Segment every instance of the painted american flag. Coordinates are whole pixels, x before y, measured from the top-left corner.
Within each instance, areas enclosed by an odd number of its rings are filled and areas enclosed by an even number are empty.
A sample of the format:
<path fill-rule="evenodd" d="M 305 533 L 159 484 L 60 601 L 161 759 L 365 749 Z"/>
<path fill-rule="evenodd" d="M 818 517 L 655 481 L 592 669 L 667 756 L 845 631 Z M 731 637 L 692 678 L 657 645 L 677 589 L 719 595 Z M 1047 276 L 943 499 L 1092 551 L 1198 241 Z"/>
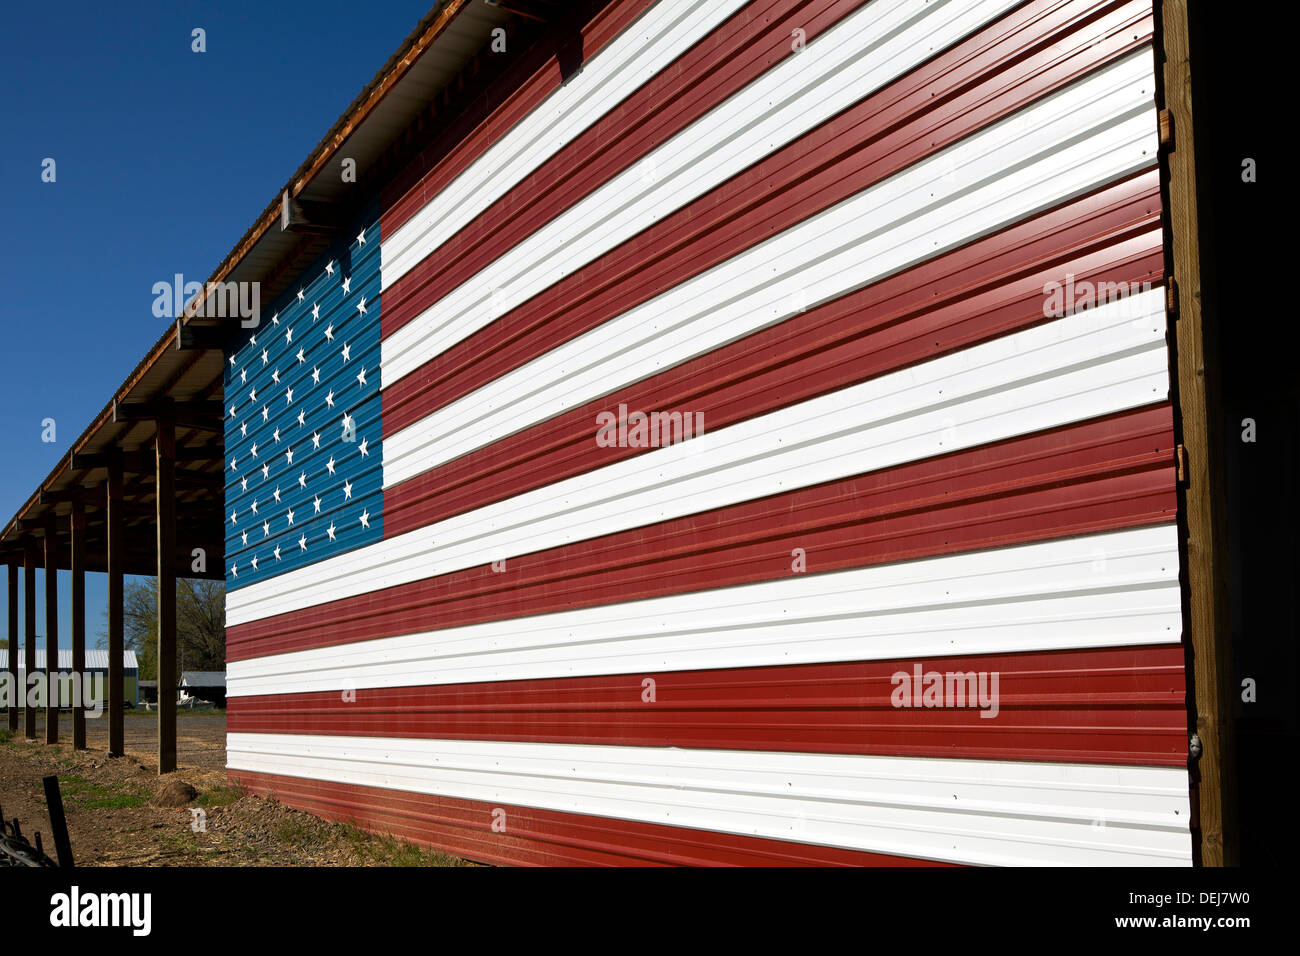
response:
<path fill-rule="evenodd" d="M 381 404 L 379 394 L 380 348 L 380 224 L 370 220 L 345 242 L 337 243 L 301 274 L 299 283 L 261 313 L 260 322 L 228 356 L 225 380 L 226 412 L 226 561 L 228 588 L 237 589 L 382 538 L 383 533 Z"/>

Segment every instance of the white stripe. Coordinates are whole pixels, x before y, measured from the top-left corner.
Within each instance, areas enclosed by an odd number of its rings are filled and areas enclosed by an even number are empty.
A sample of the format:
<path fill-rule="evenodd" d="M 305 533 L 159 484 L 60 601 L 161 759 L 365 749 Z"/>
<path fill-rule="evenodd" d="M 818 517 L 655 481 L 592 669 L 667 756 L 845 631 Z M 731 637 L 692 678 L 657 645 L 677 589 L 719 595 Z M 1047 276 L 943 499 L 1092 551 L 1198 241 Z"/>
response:
<path fill-rule="evenodd" d="M 800 55 L 789 57 L 656 149 L 563 212 L 383 342 L 383 384 L 387 386 L 560 279 L 636 235 L 655 222 L 720 185 L 761 158 L 812 130 L 876 89 L 914 69 L 932 55 L 1015 5 L 1007 0 L 956 0 L 941 4 L 918 4 L 911 0 L 879 0 L 862 8 L 810 43 Z M 403 226 L 383 248 L 383 280 L 385 287 L 451 235 L 443 225 L 436 240 L 411 244 Z"/>
<path fill-rule="evenodd" d="M 993 865 L 1191 865 L 1187 770 L 1171 768 L 611 746 L 235 733 L 227 735 L 228 766 L 234 770 L 271 773 L 479 801 L 492 805 L 512 805 L 953 862 Z"/>
<path fill-rule="evenodd" d="M 743 7 L 748 0 L 711 0 L 706 4 L 689 0 L 660 0 L 583 66 L 582 70 L 550 95 L 382 243 L 382 288 L 390 285 L 607 113 Z"/>
<path fill-rule="evenodd" d="M 1164 400 L 1168 392 L 1163 291 L 1156 289 L 948 355 L 672 445 L 629 458 L 228 593 L 227 627 L 481 564 L 879 469 Z"/>
<path fill-rule="evenodd" d="M 1180 641 L 1182 631 L 1176 527 L 1172 524 L 821 574 L 797 574 L 778 580 L 489 622 L 228 662 L 230 697 L 619 674 L 1020 652 L 1156 644 Z"/>
<path fill-rule="evenodd" d="M 1146 49 L 842 203 L 562 345 L 384 439 L 384 484 L 388 487 L 591 400 L 717 348 L 815 305 L 994 231 L 1155 160 L 1155 113 L 1151 98 L 1151 53 Z M 386 368 L 392 348 L 395 338 L 383 342 Z"/>

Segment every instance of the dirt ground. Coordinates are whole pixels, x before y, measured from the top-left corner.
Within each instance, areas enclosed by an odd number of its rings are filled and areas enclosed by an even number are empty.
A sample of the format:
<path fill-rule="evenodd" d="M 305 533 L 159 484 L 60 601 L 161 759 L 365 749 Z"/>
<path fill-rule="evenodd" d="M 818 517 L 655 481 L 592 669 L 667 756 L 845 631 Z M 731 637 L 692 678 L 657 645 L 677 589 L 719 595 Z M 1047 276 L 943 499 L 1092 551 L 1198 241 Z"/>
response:
<path fill-rule="evenodd" d="M 60 719 L 60 744 L 44 745 L 44 721 L 39 719 L 35 741 L 0 726 L 0 811 L 8 821 L 18 818 L 26 835 L 41 831 L 47 853 L 54 854 L 41 778 L 58 774 L 76 865 L 121 866 L 445 866 L 472 865 L 457 858 L 401 843 L 388 836 L 365 833 L 354 826 L 329 822 L 227 785 L 225 771 L 225 714 L 220 711 L 177 714 L 177 773 L 158 777 L 156 753 L 156 714 L 128 713 L 125 719 L 125 756 L 107 757 L 107 720 L 87 720 L 87 751 L 71 749 L 71 716 Z M 189 785 L 198 793 L 167 799 L 178 782 Z"/>

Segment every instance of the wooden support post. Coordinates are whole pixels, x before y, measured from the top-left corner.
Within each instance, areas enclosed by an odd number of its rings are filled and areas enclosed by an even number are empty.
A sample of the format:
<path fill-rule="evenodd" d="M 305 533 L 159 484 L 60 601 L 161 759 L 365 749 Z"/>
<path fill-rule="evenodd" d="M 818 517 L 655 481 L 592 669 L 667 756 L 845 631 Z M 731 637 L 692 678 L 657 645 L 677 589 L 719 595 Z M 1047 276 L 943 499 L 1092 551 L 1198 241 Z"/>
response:
<path fill-rule="evenodd" d="M 123 701 L 124 673 L 124 580 L 123 575 L 124 535 L 122 491 L 123 473 L 120 461 L 111 461 L 108 466 L 108 477 L 106 499 L 108 547 L 107 552 L 108 707 L 109 756 L 121 756 L 124 752 L 124 706 Z"/>
<path fill-rule="evenodd" d="M 46 712 L 45 743 L 50 744 L 57 743 L 59 738 L 59 707 L 58 654 L 59 640 L 57 584 L 58 558 L 58 538 L 55 518 L 51 515 L 45 523 L 44 553 L 45 644 Z"/>
<path fill-rule="evenodd" d="M 91 679 L 86 670 L 85 661 L 85 543 L 86 521 L 84 505 L 78 497 L 72 502 L 70 545 L 71 591 L 71 615 L 72 669 L 74 674 L 80 675 L 80 681 L 88 684 Z M 86 749 L 86 729 L 84 703 L 87 692 L 83 689 L 81 697 L 71 702 L 73 727 L 73 749 Z"/>
<path fill-rule="evenodd" d="M 1172 122 L 1172 149 L 1166 150 L 1169 235 L 1172 248 L 1172 275 L 1178 290 L 1175 332 L 1178 426 L 1186 460 L 1181 521 L 1185 535 L 1187 610 L 1184 638 L 1190 649 L 1197 737 L 1202 753 L 1190 766 L 1198 806 L 1199 862 L 1207 867 L 1238 864 L 1235 749 L 1233 729 L 1233 673 L 1229 606 L 1223 430 L 1218 396 L 1220 367 L 1216 355 L 1213 317 L 1202 313 L 1201 281 L 1188 0 L 1163 0 L 1160 13 L 1164 55 L 1163 94 Z"/>
<path fill-rule="evenodd" d="M 175 422 L 169 415 L 163 415 L 157 422 L 156 450 L 157 558 L 158 582 L 158 771 L 160 775 L 176 770 L 176 701 L 177 697 L 176 648 L 176 588 L 175 565 L 176 550 L 175 477 Z"/>
<path fill-rule="evenodd" d="M 27 681 L 31 680 L 36 671 L 36 650 L 35 643 L 36 629 L 35 606 L 36 602 L 35 585 L 36 550 L 34 542 L 27 539 L 24 543 L 24 574 L 25 672 Z M 24 736 L 29 739 L 36 739 L 36 714 L 27 697 L 27 688 L 25 684 L 22 690 L 24 698 Z"/>
<path fill-rule="evenodd" d="M 8 566 L 7 614 L 8 622 L 8 673 L 12 681 L 13 696 L 8 707 L 8 727 L 10 731 L 17 731 L 19 725 L 18 714 L 18 701 L 24 691 L 18 683 L 19 661 L 18 651 L 20 640 L 18 621 L 18 563 L 11 562 Z"/>

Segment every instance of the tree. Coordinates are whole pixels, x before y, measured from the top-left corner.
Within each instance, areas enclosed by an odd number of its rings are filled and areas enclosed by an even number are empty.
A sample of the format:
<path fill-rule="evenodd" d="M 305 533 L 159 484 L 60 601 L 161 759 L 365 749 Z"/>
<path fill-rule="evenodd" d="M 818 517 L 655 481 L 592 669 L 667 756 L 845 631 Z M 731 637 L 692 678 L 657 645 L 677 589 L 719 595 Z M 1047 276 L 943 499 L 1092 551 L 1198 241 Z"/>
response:
<path fill-rule="evenodd" d="M 172 677 L 177 685 L 183 670 L 225 671 L 224 583 L 210 580 L 177 579 L 177 673 Z M 157 680 L 157 578 L 144 578 L 125 582 L 123 607 L 125 648 L 135 651 L 138 659 L 140 680 Z M 101 632 L 98 643 L 101 648 L 107 645 L 106 630 Z"/>

